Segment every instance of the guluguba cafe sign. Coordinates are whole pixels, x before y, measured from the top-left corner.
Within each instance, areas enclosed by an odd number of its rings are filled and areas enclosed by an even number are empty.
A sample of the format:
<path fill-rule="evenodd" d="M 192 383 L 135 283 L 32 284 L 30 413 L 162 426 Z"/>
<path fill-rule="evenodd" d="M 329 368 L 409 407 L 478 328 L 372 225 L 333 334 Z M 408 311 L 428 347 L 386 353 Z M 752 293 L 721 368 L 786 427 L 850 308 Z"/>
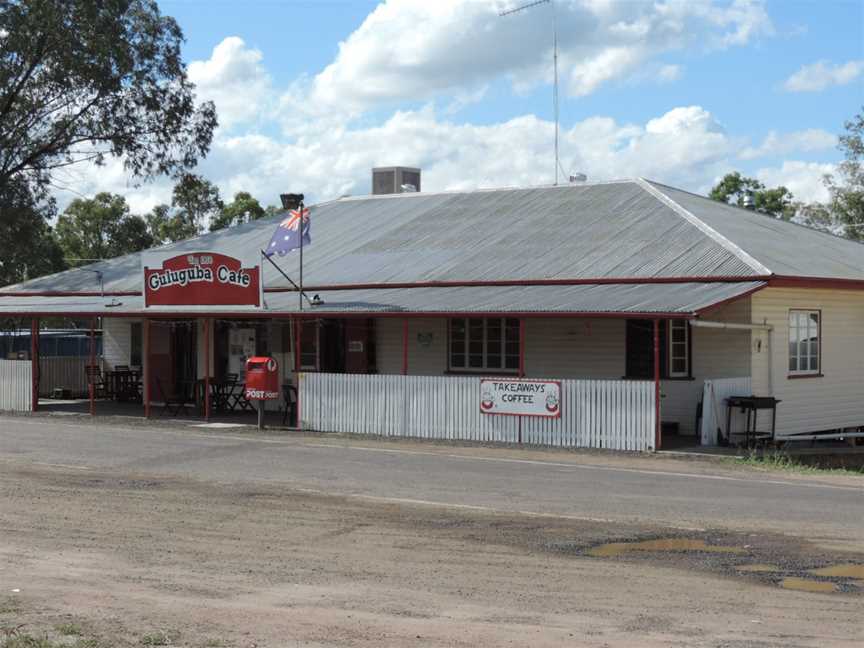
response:
<path fill-rule="evenodd" d="M 252 306 L 259 307 L 261 303 L 260 267 L 244 268 L 240 260 L 226 255 L 210 252 L 197 252 L 178 255 L 164 260 L 158 268 L 144 267 L 144 284 L 145 306 Z"/>
<path fill-rule="evenodd" d="M 482 378 L 480 382 L 480 411 L 486 414 L 496 414 L 556 418 L 561 415 L 561 383 L 557 381 L 550 381 L 496 378 Z"/>

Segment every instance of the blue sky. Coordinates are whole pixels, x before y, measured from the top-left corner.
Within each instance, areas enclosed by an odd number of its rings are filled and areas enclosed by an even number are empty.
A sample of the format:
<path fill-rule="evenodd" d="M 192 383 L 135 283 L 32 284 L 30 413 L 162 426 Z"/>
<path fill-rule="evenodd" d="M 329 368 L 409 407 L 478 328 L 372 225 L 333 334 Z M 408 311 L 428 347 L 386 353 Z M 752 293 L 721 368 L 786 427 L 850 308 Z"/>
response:
<path fill-rule="evenodd" d="M 552 7 L 545 4 L 502 19 L 497 12 L 520 3 L 508 0 L 266 1 L 162 0 L 161 11 L 176 18 L 186 35 L 185 57 L 201 97 L 216 101 L 221 123 L 211 154 L 198 171 L 217 183 L 226 197 L 243 188 L 266 204 L 284 190 L 301 190 L 317 199 L 369 192 L 369 166 L 406 163 L 424 168 L 424 190 L 549 183 L 552 179 L 551 42 Z M 864 3 L 856 1 L 791 2 L 666 0 L 648 3 L 607 0 L 555 0 L 560 46 L 561 161 L 565 173 L 580 171 L 595 180 L 641 175 L 703 193 L 724 173 L 737 168 L 770 184 L 785 183 L 802 200 L 825 199 L 820 179 L 839 159 L 835 136 L 864 103 Z M 168 181 L 133 188 L 118 167 L 82 175 L 84 185 L 126 193 L 134 209 L 143 210 L 168 197 Z"/>

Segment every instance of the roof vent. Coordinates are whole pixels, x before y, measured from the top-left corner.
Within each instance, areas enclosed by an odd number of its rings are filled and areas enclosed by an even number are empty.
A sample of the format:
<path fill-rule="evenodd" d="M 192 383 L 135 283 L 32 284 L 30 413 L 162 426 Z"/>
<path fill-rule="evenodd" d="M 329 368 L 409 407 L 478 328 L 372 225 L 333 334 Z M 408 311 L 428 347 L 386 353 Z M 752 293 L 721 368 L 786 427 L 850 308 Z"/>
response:
<path fill-rule="evenodd" d="M 421 170 L 417 168 L 397 166 L 393 167 L 377 167 L 372 169 L 372 195 L 413 192 L 419 192 L 421 188 Z"/>

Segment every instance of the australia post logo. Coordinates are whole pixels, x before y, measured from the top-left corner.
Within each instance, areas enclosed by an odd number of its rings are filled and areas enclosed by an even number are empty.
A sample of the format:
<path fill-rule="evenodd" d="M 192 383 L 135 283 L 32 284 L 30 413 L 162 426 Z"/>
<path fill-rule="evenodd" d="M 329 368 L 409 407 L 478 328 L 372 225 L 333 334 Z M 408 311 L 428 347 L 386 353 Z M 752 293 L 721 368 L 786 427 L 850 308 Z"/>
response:
<path fill-rule="evenodd" d="M 226 255 L 215 253 L 192 253 L 180 255 L 164 260 L 161 268 L 144 268 L 144 280 L 145 306 L 220 305 L 235 305 L 260 306 L 260 267 L 243 268 L 240 260 Z"/>

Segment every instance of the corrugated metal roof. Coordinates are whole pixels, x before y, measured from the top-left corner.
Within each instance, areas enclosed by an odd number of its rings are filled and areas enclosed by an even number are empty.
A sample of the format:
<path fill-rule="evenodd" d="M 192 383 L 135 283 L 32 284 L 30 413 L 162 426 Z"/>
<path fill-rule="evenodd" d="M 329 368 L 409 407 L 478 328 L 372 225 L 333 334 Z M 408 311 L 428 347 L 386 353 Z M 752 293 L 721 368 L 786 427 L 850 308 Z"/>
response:
<path fill-rule="evenodd" d="M 864 244 L 822 232 L 800 225 L 779 220 L 763 214 L 725 204 L 681 190 L 652 182 L 651 185 L 720 234 L 732 241 L 747 253 L 756 258 L 774 274 L 780 275 L 864 280 Z"/>
<path fill-rule="evenodd" d="M 741 296 L 764 286 L 764 282 L 620 284 L 465 287 L 406 288 L 319 291 L 324 304 L 314 307 L 304 306 L 304 314 L 463 313 L 571 313 L 580 314 L 603 313 L 637 313 L 692 314 L 723 301 Z M 0 299 L 0 316 L 9 313 L 82 313 L 109 316 L 121 313 L 144 313 L 142 297 L 103 298 L 97 297 L 9 297 Z M 265 310 L 236 311 L 236 318 L 248 314 L 299 313 L 298 295 L 295 291 L 265 294 Z M 199 307 L 204 311 L 222 312 L 218 307 Z M 149 309 L 147 315 L 158 316 L 159 311 Z"/>
<path fill-rule="evenodd" d="M 312 207 L 312 244 L 304 252 L 304 275 L 307 285 L 403 282 L 597 278 L 747 276 L 757 274 L 747 263 L 682 217 L 635 180 L 610 183 L 431 194 L 405 194 L 344 199 Z M 265 249 L 280 215 L 168 246 L 179 252 Z M 89 266 L 103 272 L 106 291 L 140 290 L 140 254 Z M 98 290 L 95 274 L 75 270 L 13 286 L 16 290 Z M 273 269 L 265 266 L 265 286 L 285 286 L 285 280 Z M 298 273 L 298 254 L 278 259 L 289 276 Z"/>
<path fill-rule="evenodd" d="M 501 280 L 752 277 L 771 274 L 864 279 L 864 246 L 647 181 L 631 180 L 606 183 L 347 198 L 312 206 L 312 244 L 304 252 L 304 278 L 306 285 L 372 284 Z M 265 248 L 281 215 L 266 218 L 164 247 L 175 252 L 213 251 L 236 255 Z M 105 291 L 140 291 L 142 286 L 140 253 L 87 266 L 103 272 Z M 94 273 L 76 269 L 8 287 L 2 291 L 96 291 L 100 285 Z M 287 281 L 268 264 L 264 265 L 265 287 L 287 287 Z M 298 253 L 276 260 L 291 277 L 298 277 Z"/>

